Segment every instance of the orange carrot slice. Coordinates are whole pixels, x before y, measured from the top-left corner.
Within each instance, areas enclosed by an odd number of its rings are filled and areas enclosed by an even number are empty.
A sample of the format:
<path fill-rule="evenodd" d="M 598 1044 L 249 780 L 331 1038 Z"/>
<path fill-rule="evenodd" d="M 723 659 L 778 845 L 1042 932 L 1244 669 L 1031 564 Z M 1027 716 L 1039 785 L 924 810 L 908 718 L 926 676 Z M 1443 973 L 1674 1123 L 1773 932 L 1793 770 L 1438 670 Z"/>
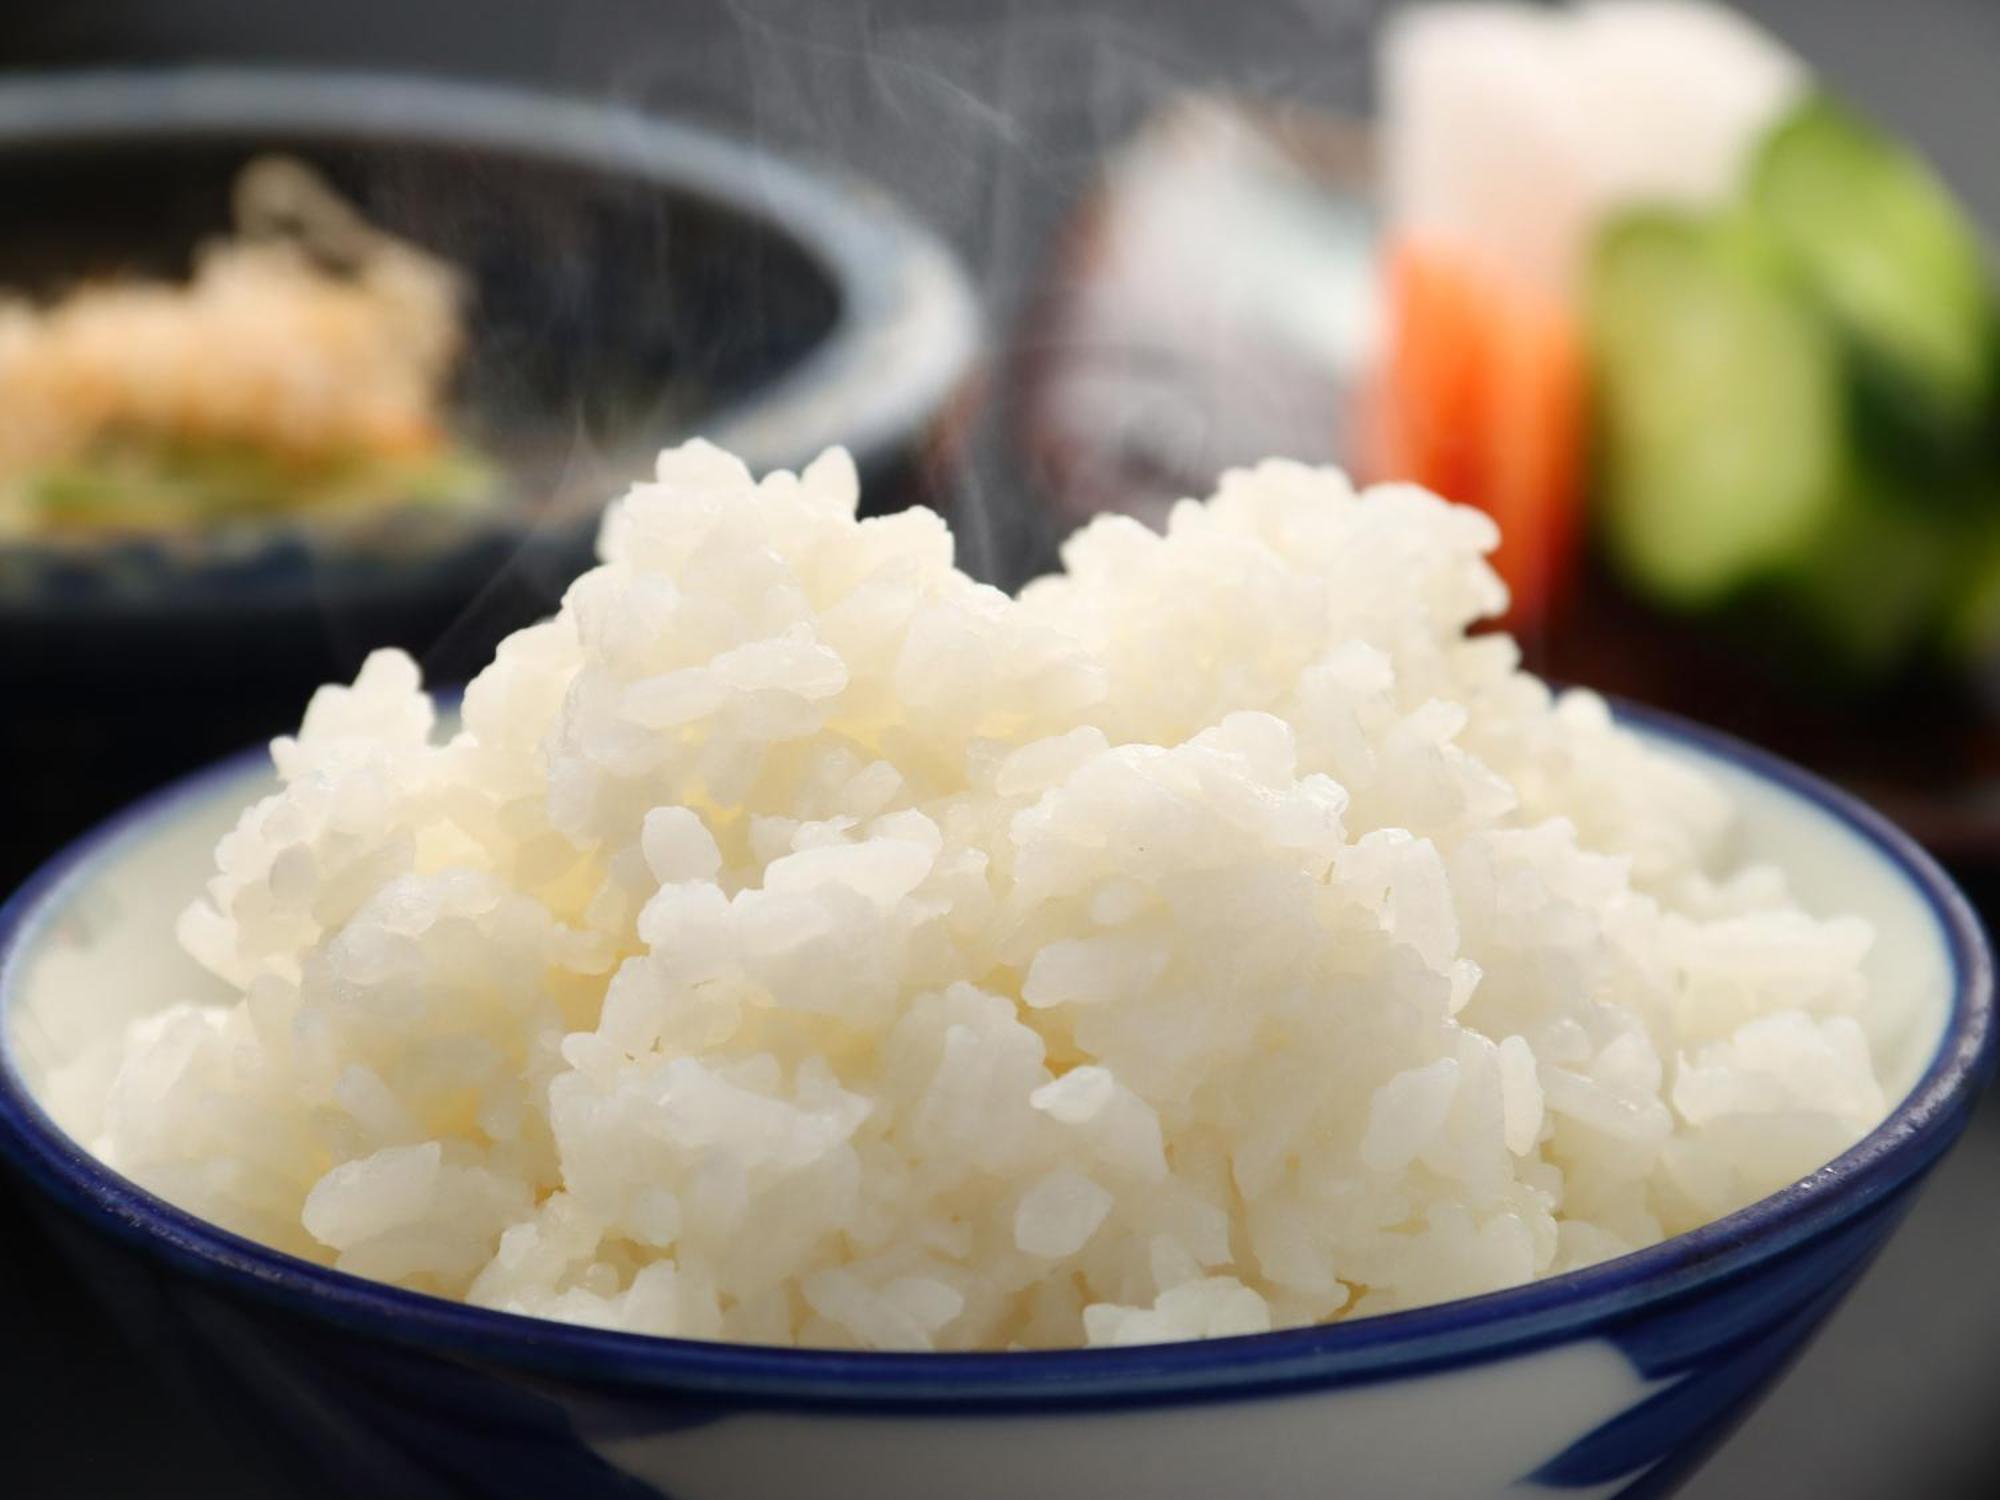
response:
<path fill-rule="evenodd" d="M 1461 265 L 1415 241 L 1404 240 L 1393 247 L 1388 264 L 1390 335 L 1382 426 L 1384 477 L 1411 480 L 1452 499 L 1466 500 L 1475 486 L 1481 446 L 1477 431 L 1485 352 L 1480 289 Z"/>
<path fill-rule="evenodd" d="M 1493 561 L 1513 596 L 1507 623 L 1519 632 L 1545 625 L 1574 566 L 1579 539 L 1579 499 L 1583 469 L 1585 385 L 1581 338 L 1573 315 L 1555 296 L 1489 271 L 1464 252 L 1406 237 L 1392 247 L 1387 268 L 1391 330 L 1378 421 L 1378 477 L 1413 480 L 1448 498 L 1483 508 L 1499 522 L 1504 540 Z"/>
<path fill-rule="evenodd" d="M 1586 439 L 1584 358 L 1574 319 L 1551 298 L 1531 291 L 1491 297 L 1490 351 L 1481 420 L 1481 474 L 1472 499 L 1496 519 L 1503 536 L 1493 564 L 1510 586 L 1514 601 L 1512 621 L 1523 628 L 1544 622 L 1559 600 L 1576 559 L 1580 537 L 1580 495 Z"/>

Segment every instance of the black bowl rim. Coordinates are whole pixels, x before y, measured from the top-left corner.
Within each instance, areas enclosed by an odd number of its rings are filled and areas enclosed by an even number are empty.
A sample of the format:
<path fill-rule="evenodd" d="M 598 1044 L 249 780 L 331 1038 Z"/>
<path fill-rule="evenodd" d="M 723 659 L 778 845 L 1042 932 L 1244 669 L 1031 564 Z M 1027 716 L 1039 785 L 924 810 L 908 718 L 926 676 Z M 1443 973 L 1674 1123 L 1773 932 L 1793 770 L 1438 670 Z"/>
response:
<path fill-rule="evenodd" d="M 356 141 L 410 140 L 502 150 L 532 159 L 608 172 L 698 198 L 781 231 L 828 276 L 841 301 L 835 324 L 796 364 L 705 418 L 697 433 L 737 454 L 755 471 L 799 467 L 830 445 L 845 445 L 865 472 L 910 441 L 943 412 L 976 366 L 983 340 L 981 313 L 961 262 L 939 237 L 880 189 L 839 168 L 788 159 L 760 145 L 618 103 L 517 86 L 418 73 L 283 66 L 176 65 L 77 69 L 0 79 L 0 156 L 67 146 L 289 132 Z M 479 513 L 466 527 L 483 535 L 534 530 L 534 508 Z M 0 544 L 13 555 L 74 559 L 89 552 L 23 537 Z M 233 535 L 296 539 L 316 533 L 297 519 L 239 527 Z M 172 555 L 176 539 L 96 543 Z M 365 541 L 370 526 L 348 528 Z"/>
<path fill-rule="evenodd" d="M 259 1245 L 167 1204 L 103 1165 L 35 1104 L 5 1045 L 4 1016 L 29 940 L 98 862 L 179 809 L 265 764 L 265 751 L 249 750 L 176 782 L 123 810 L 52 858 L 0 910 L 0 1151 L 48 1198 L 166 1269 L 372 1340 L 486 1362 L 505 1369 L 737 1408 L 958 1414 L 1080 1410 L 1225 1401 L 1395 1379 L 1475 1365 L 1601 1334 L 1629 1315 L 1699 1296 L 1838 1228 L 1916 1183 L 1960 1133 L 1995 1059 L 1993 957 L 1972 906 L 1930 855 L 1860 800 L 1768 752 L 1654 709 L 1614 702 L 1618 720 L 1651 736 L 1777 784 L 1862 840 L 1917 893 L 1938 922 L 1955 977 L 1950 1009 L 1936 1053 L 1909 1094 L 1859 1144 L 1811 1175 L 1729 1216 L 1636 1253 L 1508 1290 L 1354 1321 L 1231 1338 L 1125 1348 L 993 1353 L 891 1353 L 800 1350 L 614 1333 L 493 1311 L 362 1279 Z"/>

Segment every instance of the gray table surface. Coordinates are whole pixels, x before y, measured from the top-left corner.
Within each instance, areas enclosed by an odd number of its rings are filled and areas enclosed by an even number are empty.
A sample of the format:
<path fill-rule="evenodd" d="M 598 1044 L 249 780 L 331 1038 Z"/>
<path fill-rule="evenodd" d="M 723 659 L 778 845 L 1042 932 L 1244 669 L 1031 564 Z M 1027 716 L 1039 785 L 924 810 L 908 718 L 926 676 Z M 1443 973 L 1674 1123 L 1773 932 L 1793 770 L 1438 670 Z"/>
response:
<path fill-rule="evenodd" d="M 1035 2 L 1031 0 L 676 1 L 670 0 L 205 0 L 0 0 L 0 68 L 197 57 L 382 64 L 550 82 L 712 120 L 782 147 L 851 163 L 899 192 L 963 247 L 999 328 L 1006 328 L 1045 259 L 1051 229 L 1090 181 L 1101 150 L 1170 93 L 1195 82 L 1352 110 L 1366 104 L 1365 36 L 1381 7 L 1358 0 Z M 1693 1500 L 1943 1500 L 1987 1494 L 2000 1446 L 2000 1144 L 2000 1102 L 1991 1101 L 1895 1243 L 1776 1394 L 1685 1492 Z M 272 1493 L 91 1311 L 25 1217 L 10 1185 L 0 1187 L 0 1490 L 23 1499 L 151 1494 L 221 1497 Z M 1839 85 L 1927 145 L 1989 223 L 2000 224 L 2000 174 L 1991 167 L 2000 133 L 2000 0 L 1756 0 L 1745 7 L 1768 18 Z M 967 482 L 1003 526 L 1013 499 L 978 477 Z M 17 868 L 40 850 L 3 847 L 0 866 Z M 42 769 L 29 763 L 0 768 L 9 785 Z"/>

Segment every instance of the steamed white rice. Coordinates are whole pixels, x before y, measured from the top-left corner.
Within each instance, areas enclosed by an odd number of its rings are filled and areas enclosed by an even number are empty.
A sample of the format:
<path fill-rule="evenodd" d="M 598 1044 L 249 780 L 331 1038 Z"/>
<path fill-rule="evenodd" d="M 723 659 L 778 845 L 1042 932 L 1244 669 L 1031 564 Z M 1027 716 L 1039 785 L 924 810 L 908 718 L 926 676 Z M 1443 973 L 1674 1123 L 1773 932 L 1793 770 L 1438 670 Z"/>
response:
<path fill-rule="evenodd" d="M 1717 787 L 1620 731 L 1587 693 L 1552 698 L 1504 636 L 1465 631 L 1503 606 L 1487 518 L 1404 486 L 1356 494 L 1338 472 L 1270 462 L 1175 510 L 1167 536 L 1105 518 L 1071 540 L 1066 571 L 1011 599 L 956 572 L 945 523 L 924 510 L 857 522 L 855 472 L 842 452 L 757 483 L 733 457 L 699 442 L 674 451 L 608 515 L 599 567 L 573 585 L 557 618 L 513 636 L 465 694 L 462 728 L 441 737 L 411 661 L 389 652 L 313 700 L 300 733 L 272 746 L 283 789 L 242 815 L 180 937 L 241 998 L 223 1008 L 182 1005 L 132 1027 L 98 1149 L 131 1177 L 205 1217 L 309 1259 L 481 1305 L 662 1335 L 887 1350 L 1126 1344 L 1303 1325 L 1493 1290 L 1628 1252 L 1727 1212 L 1825 1162 L 1877 1122 L 1886 1105 L 1862 1028 L 1867 924 L 1803 914 L 1775 869 L 1731 867 L 1732 806 Z"/>

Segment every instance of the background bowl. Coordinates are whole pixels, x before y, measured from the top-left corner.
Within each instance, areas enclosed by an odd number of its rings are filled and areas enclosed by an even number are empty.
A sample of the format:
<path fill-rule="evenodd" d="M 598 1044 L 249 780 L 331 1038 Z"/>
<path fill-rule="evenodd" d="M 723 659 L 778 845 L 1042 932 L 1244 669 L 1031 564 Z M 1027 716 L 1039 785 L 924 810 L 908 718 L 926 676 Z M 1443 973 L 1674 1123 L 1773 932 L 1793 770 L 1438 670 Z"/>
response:
<path fill-rule="evenodd" d="M 0 1142 L 37 1192 L 54 1230 L 131 1329 L 314 1492 L 408 1496 L 670 1495 L 681 1500 L 776 1500 L 780 1497 L 1273 1496 L 1336 1492 L 1377 1500 L 1563 1493 L 1654 1497 L 1673 1490 L 1757 1399 L 1866 1267 L 1964 1122 L 1992 1062 L 1992 960 L 1975 918 L 1929 856 L 1853 799 L 1759 751 L 1639 710 L 1625 720 L 1720 777 L 1744 805 L 1746 852 L 1782 862 L 1808 907 L 1862 912 L 1878 929 L 1871 967 L 1885 1067 L 1898 1107 L 1852 1151 L 1800 1183 L 1716 1223 L 1617 1261 L 1502 1293 L 1340 1325 L 1195 1344 L 1033 1354 L 907 1355 L 785 1351 L 614 1334 L 489 1312 L 360 1280 L 259 1247 L 169 1207 L 108 1170 L 81 1147 L 103 1079 L 101 1040 L 120 1017 L 201 984 L 168 935 L 172 916 L 199 883 L 214 836 L 270 775 L 261 754 L 236 758 L 143 802 L 57 858 L 0 913 Z"/>
<path fill-rule="evenodd" d="M 344 521 L 291 518 L 190 536 L 114 541 L 0 541 L 0 686 L 18 709 L 0 729 L 0 764 L 52 763 L 46 806 L 73 782 L 91 818 L 147 785 L 292 721 L 313 684 L 350 674 L 369 648 L 391 642 L 418 651 L 435 677 L 452 681 L 486 659 L 499 635 L 547 611 L 588 559 L 599 509 L 665 445 L 699 431 L 758 468 L 795 467 L 836 442 L 853 451 L 875 506 L 892 509 L 917 497 L 924 449 L 979 350 L 978 314 L 956 257 L 878 191 L 833 171 L 808 170 L 751 145 L 619 107 L 524 90 L 412 76 L 299 69 L 194 67 L 0 77 L 0 291 L 47 295 L 85 278 L 121 273 L 184 278 L 195 246 L 229 230 L 229 185 L 249 158 L 281 150 L 316 166 L 375 223 L 460 267 L 470 283 L 469 346 L 452 404 L 455 426 L 501 470 L 492 504 Z M 80 817 L 21 840 L 38 853 L 83 824 Z M 147 744 L 144 763 L 118 757 L 127 743 Z M 5 741 L 32 732 L 34 753 Z"/>

